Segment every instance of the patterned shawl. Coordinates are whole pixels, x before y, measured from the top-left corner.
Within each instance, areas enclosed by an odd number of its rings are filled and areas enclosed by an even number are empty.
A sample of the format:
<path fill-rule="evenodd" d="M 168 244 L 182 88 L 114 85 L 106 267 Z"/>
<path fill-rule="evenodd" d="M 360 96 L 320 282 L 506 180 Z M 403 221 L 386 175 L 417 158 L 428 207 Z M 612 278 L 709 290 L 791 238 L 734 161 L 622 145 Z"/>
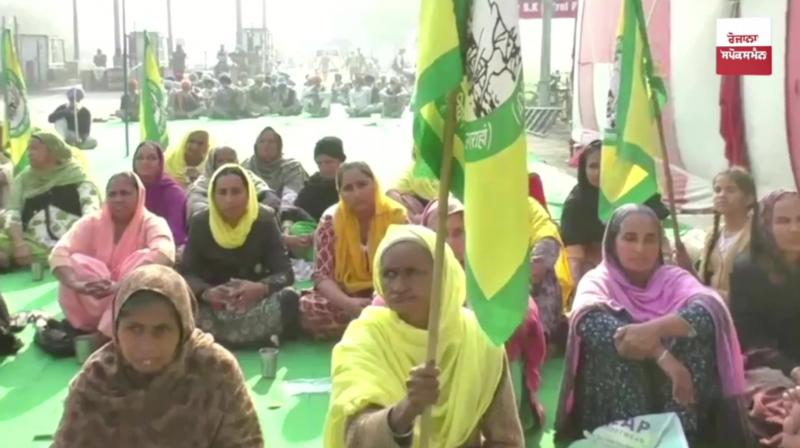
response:
<path fill-rule="evenodd" d="M 234 356 L 213 341 L 213 337 L 195 328 L 196 303 L 188 286 L 179 274 L 165 266 L 149 265 L 135 270 L 123 280 L 113 303 L 114 325 L 114 339 L 92 355 L 71 385 L 63 416 L 55 437 L 55 448 L 99 446 L 168 446 L 174 448 L 233 446 L 249 448 L 264 447 L 258 419 L 241 371 Z M 117 330 L 119 311 L 136 292 L 144 290 L 156 292 L 169 300 L 174 307 L 180 320 L 181 338 L 174 361 L 163 372 L 146 377 L 132 369 L 118 348 Z"/>

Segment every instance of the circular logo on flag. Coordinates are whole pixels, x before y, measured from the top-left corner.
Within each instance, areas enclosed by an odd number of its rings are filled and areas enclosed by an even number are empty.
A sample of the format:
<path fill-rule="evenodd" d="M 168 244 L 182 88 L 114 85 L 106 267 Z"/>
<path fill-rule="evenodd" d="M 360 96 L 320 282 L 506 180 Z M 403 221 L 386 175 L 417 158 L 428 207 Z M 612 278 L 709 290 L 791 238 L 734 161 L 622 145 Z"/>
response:
<path fill-rule="evenodd" d="M 19 137 L 30 128 L 30 119 L 24 92 L 24 88 L 22 82 L 16 74 L 8 70 L 6 74 L 9 81 L 8 86 L 8 100 L 6 106 L 6 112 L 9 123 L 9 136 L 12 138 Z"/>

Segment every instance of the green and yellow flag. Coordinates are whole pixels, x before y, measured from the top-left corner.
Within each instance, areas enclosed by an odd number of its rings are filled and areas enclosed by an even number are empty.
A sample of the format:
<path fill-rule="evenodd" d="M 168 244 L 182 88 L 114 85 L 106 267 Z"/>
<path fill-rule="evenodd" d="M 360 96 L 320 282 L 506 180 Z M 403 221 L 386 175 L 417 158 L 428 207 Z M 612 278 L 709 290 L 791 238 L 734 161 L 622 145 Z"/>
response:
<path fill-rule="evenodd" d="M 644 203 L 659 191 L 655 158 L 661 157 L 662 149 L 657 127 L 660 107 L 666 100 L 666 90 L 663 81 L 655 75 L 641 0 L 624 0 L 618 35 L 615 75 L 619 81 L 612 79 L 612 90 L 609 96 L 609 126 L 605 133 L 601 159 L 601 168 L 599 216 L 605 223 L 619 206 L 631 203 Z"/>
<path fill-rule="evenodd" d="M 11 30 L 5 28 L 2 33 L 2 60 L 3 74 L 2 79 L 4 92 L 5 118 L 3 129 L 4 142 L 0 142 L 0 148 L 9 148 L 10 155 L 16 173 L 28 166 L 27 147 L 32 131 L 24 77 L 16 51 Z"/>
<path fill-rule="evenodd" d="M 504 344 L 522 322 L 527 311 L 530 284 L 528 191 L 527 186 L 527 152 L 523 116 L 523 84 L 518 19 L 518 2 L 514 0 L 422 0 L 417 86 L 414 104 L 414 135 L 418 161 L 438 175 L 442 165 L 444 122 L 448 112 L 446 98 L 453 89 L 459 90 L 457 113 L 458 124 L 454 144 L 454 175 L 451 190 L 465 204 L 466 246 L 466 265 L 468 297 L 482 327 L 496 345 Z"/>
<path fill-rule="evenodd" d="M 169 141 L 167 130 L 167 98 L 155 50 L 151 43 L 147 32 L 144 32 L 144 55 L 143 78 L 140 101 L 139 116 L 141 140 L 145 140 L 160 142 L 163 148 L 167 148 Z"/>

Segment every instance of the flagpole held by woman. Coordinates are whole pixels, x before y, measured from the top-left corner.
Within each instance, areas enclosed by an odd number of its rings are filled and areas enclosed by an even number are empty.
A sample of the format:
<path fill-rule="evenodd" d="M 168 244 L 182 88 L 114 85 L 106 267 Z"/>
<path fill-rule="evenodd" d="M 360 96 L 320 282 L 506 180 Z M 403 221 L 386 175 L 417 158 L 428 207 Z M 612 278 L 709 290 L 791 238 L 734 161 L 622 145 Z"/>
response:
<path fill-rule="evenodd" d="M 457 87 L 449 93 L 447 99 L 447 106 L 444 130 L 442 164 L 439 179 L 439 198 L 438 219 L 436 231 L 436 241 L 434 255 L 433 280 L 432 290 L 433 296 L 430 302 L 430 309 L 428 323 L 428 335 L 426 361 L 429 366 L 435 366 L 439 335 L 442 294 L 442 277 L 445 243 L 447 235 L 447 219 L 449 191 L 452 178 L 453 148 L 456 124 L 456 108 L 459 91 Z M 431 411 L 428 407 L 422 415 L 420 425 L 420 448 L 428 448 L 431 434 Z"/>

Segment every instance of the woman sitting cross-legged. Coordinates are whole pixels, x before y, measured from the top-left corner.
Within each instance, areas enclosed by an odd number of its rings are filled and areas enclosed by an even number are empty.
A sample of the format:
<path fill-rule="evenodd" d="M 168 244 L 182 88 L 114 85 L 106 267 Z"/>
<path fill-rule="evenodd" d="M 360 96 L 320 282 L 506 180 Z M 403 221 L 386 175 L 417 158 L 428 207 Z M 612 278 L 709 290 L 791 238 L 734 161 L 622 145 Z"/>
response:
<path fill-rule="evenodd" d="M 215 336 L 221 343 L 233 346 L 249 346 L 267 342 L 272 335 L 284 334 L 291 337 L 298 331 L 298 294 L 290 287 L 295 279 L 274 211 L 258 204 L 253 182 L 240 165 L 228 164 L 218 169 L 211 180 L 208 194 L 211 199 L 208 210 L 195 215 L 191 221 L 189 238 L 180 269 L 200 302 L 198 320 L 199 327 Z"/>
<path fill-rule="evenodd" d="M 307 333 L 318 339 L 334 339 L 340 337 L 349 322 L 360 314 L 361 310 L 370 304 L 372 296 L 371 264 L 374 258 L 376 249 L 390 225 L 407 223 L 405 208 L 383 194 L 370 167 L 361 161 L 342 164 L 337 175 L 340 201 L 325 212 L 315 235 L 316 258 L 313 279 L 315 283 L 314 291 L 307 293 L 300 300 L 302 326 Z"/>
<path fill-rule="evenodd" d="M 27 154 L 30 165 L 13 178 L 8 207 L 5 214 L 5 231 L 0 231 L 0 268 L 4 259 L 15 262 L 19 266 L 27 266 L 34 262 L 45 262 L 51 251 L 58 241 L 81 216 L 88 215 L 100 209 L 100 196 L 99 191 L 70 147 L 56 134 L 38 131 L 30 138 Z"/>
<path fill-rule="evenodd" d="M 185 189 L 173 179 L 164 173 L 164 157 L 162 148 L 157 142 L 146 141 L 139 144 L 134 153 L 133 171 L 139 176 L 146 188 L 146 195 L 145 204 L 148 210 L 166 220 L 170 228 L 177 247 L 181 247 L 185 244 L 187 236 L 187 226 L 186 205 L 187 197 Z"/>
<path fill-rule="evenodd" d="M 88 332 L 99 331 L 107 337 L 113 335 L 111 301 L 123 276 L 141 265 L 150 264 L 173 265 L 175 254 L 175 247 L 169 227 L 163 219 L 145 209 L 145 187 L 134 173 L 127 172 L 111 176 L 106 191 L 106 202 L 100 212 L 81 218 L 58 243 L 50 256 L 50 265 L 59 282 L 59 303 L 70 325 L 76 329 Z"/>
<path fill-rule="evenodd" d="M 712 435 L 714 429 L 725 428 L 725 435 L 732 441 L 717 446 L 738 446 L 745 441 L 740 395 L 744 392 L 743 364 L 736 332 L 724 302 L 715 291 L 701 284 L 695 276 L 680 268 L 663 264 L 662 256 L 662 228 L 656 215 L 648 206 L 626 205 L 617 210 L 608 224 L 604 240 L 602 263 L 584 276 L 578 288 L 571 317 L 565 373 L 556 423 L 557 437 L 568 439 L 612 422 L 651 413 L 674 412 L 680 419 L 687 438 L 693 443 Z"/>
<path fill-rule="evenodd" d="M 209 198 L 208 193 L 210 180 L 217 169 L 226 164 L 239 164 L 237 152 L 232 148 L 225 146 L 218 146 L 211 150 L 206 161 L 203 174 L 192 183 L 188 190 L 188 196 L 187 213 L 190 218 L 199 213 L 208 210 L 209 204 Z M 281 202 L 276 193 L 257 175 L 251 171 L 245 169 L 246 174 L 253 181 L 256 191 L 259 203 L 266 205 L 276 210 L 280 208 Z"/>
<path fill-rule="evenodd" d="M 54 448 L 90 447 L 261 448 L 264 444 L 257 415 L 236 358 L 210 336 L 195 327 L 194 313 L 196 305 L 189 289 L 179 274 L 167 267 L 150 265 L 138 268 L 123 279 L 113 304 L 113 340 L 91 356 L 70 386 L 63 413 L 55 438 Z"/>
<path fill-rule="evenodd" d="M 349 447 L 409 447 L 419 445 L 418 418 L 426 407 L 432 406 L 432 430 L 430 447 L 524 447 L 524 442 L 506 359 L 502 348 L 494 346 L 484 334 L 473 313 L 464 307 L 466 282 L 464 272 L 450 247 L 445 249 L 439 342 L 436 365 L 425 363 L 429 321 L 429 309 L 432 292 L 435 234 L 423 226 L 391 226 L 376 252 L 373 271 L 376 292 L 386 300 L 387 307 L 368 307 L 348 328 L 332 355 L 332 388 L 331 405 L 325 429 L 325 446 L 330 448 Z"/>

